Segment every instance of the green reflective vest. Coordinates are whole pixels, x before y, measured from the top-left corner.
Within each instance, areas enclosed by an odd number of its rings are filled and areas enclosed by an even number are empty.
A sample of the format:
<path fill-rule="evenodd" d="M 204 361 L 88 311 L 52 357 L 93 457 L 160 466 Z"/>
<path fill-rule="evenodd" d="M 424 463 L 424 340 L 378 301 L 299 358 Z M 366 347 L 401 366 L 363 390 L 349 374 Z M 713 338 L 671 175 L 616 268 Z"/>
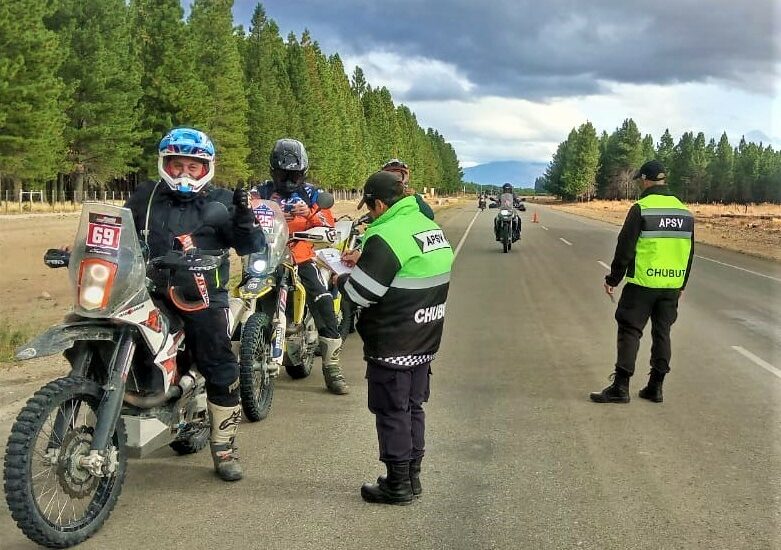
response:
<path fill-rule="evenodd" d="M 673 195 L 650 194 L 637 201 L 641 211 L 642 221 L 641 232 L 637 241 L 633 273 L 629 273 L 626 279 L 631 283 L 648 288 L 667 289 L 681 288 L 684 282 L 691 249 L 691 241 L 695 219 L 685 205 Z"/>

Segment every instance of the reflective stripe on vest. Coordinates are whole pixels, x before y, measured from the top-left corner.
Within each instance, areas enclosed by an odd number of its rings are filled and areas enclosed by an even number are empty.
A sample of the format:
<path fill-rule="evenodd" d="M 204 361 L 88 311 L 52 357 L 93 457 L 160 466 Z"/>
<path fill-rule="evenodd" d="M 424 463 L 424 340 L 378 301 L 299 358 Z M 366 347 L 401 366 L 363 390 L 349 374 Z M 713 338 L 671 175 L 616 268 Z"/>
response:
<path fill-rule="evenodd" d="M 641 232 L 637 241 L 633 276 L 627 276 L 627 281 L 647 288 L 682 288 L 685 278 L 691 247 L 691 238 L 695 219 L 684 204 L 675 197 L 667 195 L 651 194 L 637 201 L 641 211 L 642 221 Z"/>

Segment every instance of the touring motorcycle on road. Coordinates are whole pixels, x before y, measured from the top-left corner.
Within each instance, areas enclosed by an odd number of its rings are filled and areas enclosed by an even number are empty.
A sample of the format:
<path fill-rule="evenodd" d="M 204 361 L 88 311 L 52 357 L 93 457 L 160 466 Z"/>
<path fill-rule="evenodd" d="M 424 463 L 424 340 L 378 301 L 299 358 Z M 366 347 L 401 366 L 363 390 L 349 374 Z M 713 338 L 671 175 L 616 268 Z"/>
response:
<path fill-rule="evenodd" d="M 72 253 L 51 249 L 44 258 L 49 267 L 67 267 L 75 296 L 73 313 L 18 350 L 17 358 L 21 360 L 64 353 L 72 368 L 68 375 L 44 385 L 25 405 L 11 429 L 4 462 L 4 491 L 11 515 L 25 535 L 37 543 L 52 547 L 69 547 L 84 541 L 98 530 L 110 514 L 120 494 L 125 477 L 128 456 L 142 457 L 168 443 L 179 454 L 195 453 L 206 446 L 210 436 L 204 380 L 183 344 L 182 322 L 159 301 L 153 301 L 150 292 L 165 293 L 174 304 L 184 300 L 177 286 L 158 286 L 159 281 L 174 282 L 174 273 L 191 273 L 199 287 L 227 258 L 223 251 L 205 251 L 189 247 L 146 262 L 130 210 L 106 204 L 86 204 L 83 209 Z M 209 202 L 204 212 L 204 225 L 219 226 L 230 218 L 225 205 Z"/>

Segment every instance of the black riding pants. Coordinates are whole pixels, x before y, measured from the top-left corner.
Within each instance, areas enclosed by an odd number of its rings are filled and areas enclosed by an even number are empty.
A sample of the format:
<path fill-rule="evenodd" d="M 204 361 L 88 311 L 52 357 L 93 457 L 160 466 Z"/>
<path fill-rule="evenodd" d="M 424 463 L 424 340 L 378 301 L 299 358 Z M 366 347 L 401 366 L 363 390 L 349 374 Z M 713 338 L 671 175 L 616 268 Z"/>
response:
<path fill-rule="evenodd" d="M 334 309 L 333 295 L 328 290 L 318 268 L 312 261 L 308 261 L 298 265 L 299 276 L 307 294 L 307 301 L 313 316 L 319 335 L 326 338 L 336 339 L 340 337 L 336 315 Z"/>
<path fill-rule="evenodd" d="M 680 292 L 676 289 L 651 289 L 628 283 L 624 287 L 614 316 L 618 324 L 616 369 L 621 369 L 630 376 L 634 373 L 636 359 L 643 330 L 649 318 L 651 319 L 652 329 L 651 368 L 665 375 L 670 369 L 671 349 L 670 330 L 677 317 L 677 309 Z"/>
<path fill-rule="evenodd" d="M 196 363 L 198 370 L 206 380 L 206 390 L 208 399 L 217 405 L 226 407 L 239 405 L 239 369 L 236 357 L 232 350 L 229 329 L 227 308 L 216 307 L 194 312 L 177 312 L 184 324 L 185 338 L 185 345 L 190 349 L 192 360 Z"/>
<path fill-rule="evenodd" d="M 368 398 L 368 408 L 375 416 L 377 433 L 379 444 L 379 458 L 382 462 L 391 463 L 404 462 L 422 457 L 425 449 L 425 415 L 422 404 L 428 400 L 430 393 L 430 363 L 409 367 L 390 368 L 370 359 L 367 362 Z"/>

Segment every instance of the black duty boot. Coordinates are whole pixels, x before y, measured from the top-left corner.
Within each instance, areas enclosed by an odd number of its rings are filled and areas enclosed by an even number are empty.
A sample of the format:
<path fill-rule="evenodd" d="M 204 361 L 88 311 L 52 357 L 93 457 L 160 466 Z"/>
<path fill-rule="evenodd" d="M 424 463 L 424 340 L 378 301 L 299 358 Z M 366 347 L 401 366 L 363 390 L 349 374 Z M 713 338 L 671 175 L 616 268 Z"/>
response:
<path fill-rule="evenodd" d="M 593 392 L 589 395 L 591 400 L 598 403 L 627 403 L 630 401 L 629 390 L 629 377 L 623 372 L 618 370 L 611 375 L 612 381 L 611 385 L 605 388 L 600 392 Z"/>
<path fill-rule="evenodd" d="M 410 463 L 410 478 L 413 495 L 419 498 L 422 493 L 422 487 L 420 479 L 421 465 L 422 461 L 422 457 L 416 458 L 418 459 L 413 459 Z"/>
<path fill-rule="evenodd" d="M 372 484 L 364 483 L 361 489 L 361 496 L 365 502 L 399 505 L 409 505 L 414 499 L 410 477 L 410 462 L 402 462 L 400 463 L 386 463 L 387 471 L 387 475 L 384 479 L 379 477 L 377 484 Z"/>
<path fill-rule="evenodd" d="M 663 402 L 663 396 L 662 387 L 665 374 L 651 368 L 648 385 L 639 391 L 639 397 L 657 403 Z"/>
<path fill-rule="evenodd" d="M 417 499 L 422 495 L 422 486 L 420 480 L 422 457 L 415 459 L 410 462 L 410 480 L 413 494 Z M 387 476 L 385 474 L 378 476 L 378 484 L 386 482 Z"/>

